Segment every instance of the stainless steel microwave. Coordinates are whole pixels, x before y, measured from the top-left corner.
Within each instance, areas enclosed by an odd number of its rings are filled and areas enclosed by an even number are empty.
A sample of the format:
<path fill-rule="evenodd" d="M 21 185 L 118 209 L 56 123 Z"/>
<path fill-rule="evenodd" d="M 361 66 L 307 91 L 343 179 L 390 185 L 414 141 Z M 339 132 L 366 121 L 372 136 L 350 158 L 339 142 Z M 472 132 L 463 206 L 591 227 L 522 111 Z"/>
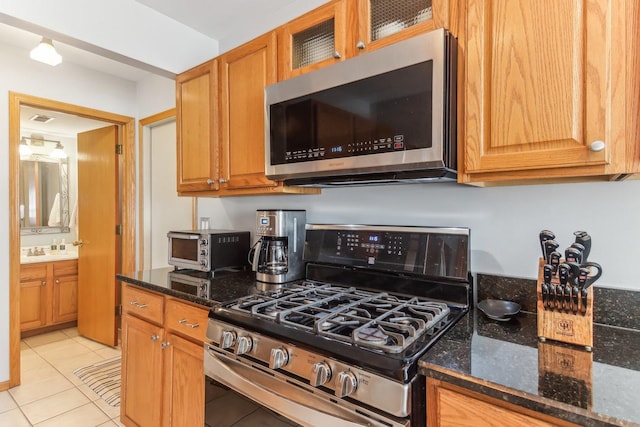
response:
<path fill-rule="evenodd" d="M 271 179 L 282 179 L 290 185 L 327 186 L 374 183 L 419 182 L 456 179 L 456 90 L 457 40 L 441 28 L 303 75 L 266 87 L 266 130 L 265 163 L 266 175 Z"/>
<path fill-rule="evenodd" d="M 172 231 L 167 234 L 168 240 L 168 263 L 180 269 L 188 269 L 209 272 L 228 267 L 244 267 L 248 265 L 248 257 L 250 246 L 250 233 L 246 231 L 220 230 L 206 229 L 208 230 L 194 230 Z"/>

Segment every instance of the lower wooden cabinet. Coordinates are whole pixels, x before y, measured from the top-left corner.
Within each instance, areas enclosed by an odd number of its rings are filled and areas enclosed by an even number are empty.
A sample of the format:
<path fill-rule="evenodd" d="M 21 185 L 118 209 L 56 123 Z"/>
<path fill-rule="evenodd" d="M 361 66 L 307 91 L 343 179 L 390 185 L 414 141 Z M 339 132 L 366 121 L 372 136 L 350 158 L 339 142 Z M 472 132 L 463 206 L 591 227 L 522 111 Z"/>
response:
<path fill-rule="evenodd" d="M 77 260 L 60 261 L 25 264 L 20 265 L 20 319 L 21 331 L 32 331 L 36 329 L 77 320 L 77 310 L 78 264 Z"/>
<path fill-rule="evenodd" d="M 505 426 L 516 427 L 577 426 L 571 423 L 540 413 L 497 399 L 439 380 L 427 377 L 427 427 L 443 426 L 476 427 L 500 427 Z"/>
<path fill-rule="evenodd" d="M 122 294 L 123 315 L 122 322 L 122 369 L 121 422 L 127 426 L 149 427 L 166 426 L 204 426 L 204 400 L 203 343 L 207 320 L 208 309 L 183 302 L 173 298 L 128 285 L 123 285 Z"/>

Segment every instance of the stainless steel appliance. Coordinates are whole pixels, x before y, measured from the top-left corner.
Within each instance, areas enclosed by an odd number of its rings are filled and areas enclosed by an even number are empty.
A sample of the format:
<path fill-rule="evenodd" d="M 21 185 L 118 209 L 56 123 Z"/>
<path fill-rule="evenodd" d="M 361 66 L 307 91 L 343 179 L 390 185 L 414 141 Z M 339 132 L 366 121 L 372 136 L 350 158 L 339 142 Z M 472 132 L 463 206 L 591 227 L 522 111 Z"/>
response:
<path fill-rule="evenodd" d="M 203 368 L 210 384 L 219 384 L 286 418 L 291 423 L 313 426 L 425 426 L 425 379 L 417 374 L 417 364 L 420 357 L 468 311 L 472 296 L 472 281 L 469 272 L 469 230 L 465 228 L 445 228 L 308 224 L 306 228 L 304 259 L 308 264 L 304 281 L 254 294 L 221 304 L 210 311 Z"/>
<path fill-rule="evenodd" d="M 304 275 L 304 264 L 302 260 L 306 218 L 306 210 L 257 210 L 256 215 L 256 233 L 258 237 L 253 253 L 252 264 L 253 269 L 256 273 L 256 280 L 262 282 L 280 284 L 302 279 Z"/>
<path fill-rule="evenodd" d="M 190 269 L 209 272 L 228 267 L 243 267 L 247 265 L 246 256 L 250 247 L 250 232 L 244 231 L 207 229 L 205 230 L 194 230 L 172 231 L 167 234 L 168 240 L 168 263 L 180 269 Z"/>
<path fill-rule="evenodd" d="M 393 45 L 266 87 L 266 175 L 272 179 L 283 179 L 289 185 L 327 186 L 421 182 L 456 179 L 456 65 L 457 49 L 456 40 L 443 28 Z"/>

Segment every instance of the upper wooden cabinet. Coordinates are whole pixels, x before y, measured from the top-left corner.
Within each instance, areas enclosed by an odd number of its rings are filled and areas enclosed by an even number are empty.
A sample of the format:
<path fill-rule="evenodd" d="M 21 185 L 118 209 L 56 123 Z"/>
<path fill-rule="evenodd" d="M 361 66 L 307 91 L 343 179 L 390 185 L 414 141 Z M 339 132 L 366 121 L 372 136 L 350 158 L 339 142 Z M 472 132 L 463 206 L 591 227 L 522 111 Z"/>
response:
<path fill-rule="evenodd" d="M 321 190 L 286 186 L 280 181 L 271 181 L 265 177 L 265 111 L 264 96 L 265 86 L 276 82 L 277 64 L 277 39 L 275 33 L 271 32 L 255 39 L 208 62 L 179 75 L 176 80 L 177 93 L 178 173 L 177 187 L 179 195 L 190 196 L 226 196 L 295 193 L 316 194 Z"/>
<path fill-rule="evenodd" d="M 456 36 L 457 30 L 455 16 L 455 1 L 443 0 L 409 0 L 400 2 L 392 0 L 357 0 L 348 2 L 348 11 L 349 23 L 357 23 L 357 31 L 348 31 L 348 52 L 351 56 L 380 48 L 428 31 L 440 28 L 447 28 Z"/>
<path fill-rule="evenodd" d="M 218 154 L 216 141 L 218 134 L 216 116 L 218 99 L 217 60 L 212 60 L 176 76 L 177 132 L 177 192 L 212 190 L 217 190 L 219 186 Z"/>
<path fill-rule="evenodd" d="M 410 0 L 401 2 L 390 0 L 340 0 L 331 2 L 308 13 L 278 28 L 279 46 L 278 79 L 284 80 L 393 43 L 433 29 L 445 27 L 455 32 L 455 22 L 449 0 Z"/>
<path fill-rule="evenodd" d="M 460 39 L 460 102 L 459 133 L 462 156 L 459 162 L 459 182 L 517 181 L 524 179 L 556 179 L 625 173 L 625 44 L 624 0 L 598 0 L 574 1 L 544 0 L 533 2 L 526 0 L 471 0 L 466 3 Z"/>
<path fill-rule="evenodd" d="M 238 189 L 258 187 L 277 187 L 277 183 L 265 178 L 265 120 L 264 87 L 276 82 L 276 33 L 268 33 L 219 57 L 220 80 L 219 103 L 221 160 L 222 166 L 222 179 L 228 189 Z"/>

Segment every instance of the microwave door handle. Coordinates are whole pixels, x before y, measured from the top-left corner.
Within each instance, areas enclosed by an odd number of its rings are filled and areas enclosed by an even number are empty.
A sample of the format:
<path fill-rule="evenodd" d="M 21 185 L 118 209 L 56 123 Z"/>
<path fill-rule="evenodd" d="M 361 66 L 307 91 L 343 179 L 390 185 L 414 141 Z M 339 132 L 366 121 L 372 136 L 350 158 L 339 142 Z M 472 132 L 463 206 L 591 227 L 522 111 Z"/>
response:
<path fill-rule="evenodd" d="M 328 425 L 338 427 L 377 426 L 392 426 L 397 427 L 406 425 L 386 422 L 384 424 L 373 419 L 344 409 L 337 405 L 331 404 L 311 393 L 301 393 L 298 387 L 285 382 L 251 367 L 246 366 L 241 363 L 209 349 L 205 356 L 205 375 L 225 385 L 235 391 L 246 396 L 262 405 L 280 413 L 284 416 L 304 425 Z"/>
<path fill-rule="evenodd" d="M 200 238 L 200 235 L 194 234 L 178 233 L 172 232 L 170 232 L 166 235 L 170 238 L 176 238 L 192 240 L 196 240 Z"/>

